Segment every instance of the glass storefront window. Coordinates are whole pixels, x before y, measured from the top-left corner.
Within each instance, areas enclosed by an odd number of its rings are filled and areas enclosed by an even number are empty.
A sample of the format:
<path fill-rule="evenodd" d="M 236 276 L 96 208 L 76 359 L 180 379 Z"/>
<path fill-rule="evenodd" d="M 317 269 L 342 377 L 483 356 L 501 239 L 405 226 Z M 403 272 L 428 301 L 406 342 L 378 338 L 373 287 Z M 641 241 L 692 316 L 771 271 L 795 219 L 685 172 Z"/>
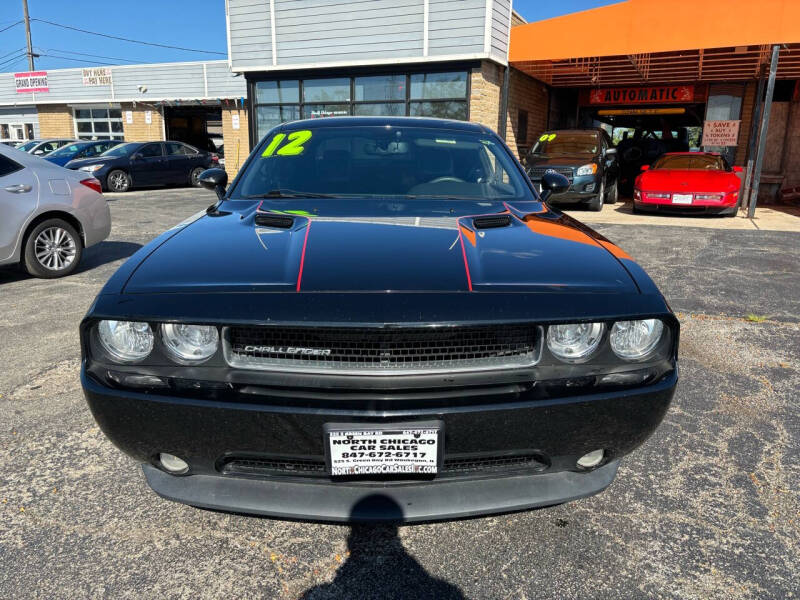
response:
<path fill-rule="evenodd" d="M 412 74 L 410 77 L 410 98 L 424 100 L 450 98 L 461 98 L 466 96 L 467 84 L 467 72 L 452 72 L 450 73 L 434 73 Z"/>
<path fill-rule="evenodd" d="M 468 119 L 468 87 L 469 75 L 467 70 L 438 73 L 394 73 L 353 77 L 319 78 L 299 80 L 256 81 L 251 89 L 256 116 L 255 127 L 258 138 L 266 134 L 269 129 L 283 122 L 305 118 L 319 118 L 350 115 L 363 116 L 424 116 L 464 120 Z"/>
<path fill-rule="evenodd" d="M 406 88 L 406 75 L 386 75 L 384 76 L 360 77 L 355 78 L 355 101 L 376 101 L 405 100 Z"/>
<path fill-rule="evenodd" d="M 303 112 L 304 118 L 321 118 L 337 116 L 346 116 L 350 115 L 350 104 L 305 104 Z"/>
<path fill-rule="evenodd" d="M 467 120 L 467 105 L 466 101 L 439 101 L 435 102 L 410 102 L 409 116 L 418 116 L 448 119 Z"/>
<path fill-rule="evenodd" d="M 261 104 L 280 104 L 285 103 L 292 104 L 296 104 L 300 102 L 299 93 L 299 81 L 295 80 L 288 80 L 286 81 L 262 81 L 256 83 L 256 103 Z"/>
<path fill-rule="evenodd" d="M 339 102 L 348 102 L 351 100 L 350 95 L 350 78 L 333 78 L 329 79 L 320 79 L 304 80 L 303 85 L 303 90 L 304 102 L 322 103 Z"/>
<path fill-rule="evenodd" d="M 370 103 L 368 104 L 358 104 L 354 105 L 354 110 L 353 114 L 357 116 L 405 116 L 406 107 L 404 103 Z"/>
<path fill-rule="evenodd" d="M 275 105 L 273 106 L 259 106 L 256 108 L 257 118 L 257 136 L 259 139 L 267 133 L 270 129 L 283 122 L 296 120 L 300 120 L 300 109 L 298 105 Z"/>

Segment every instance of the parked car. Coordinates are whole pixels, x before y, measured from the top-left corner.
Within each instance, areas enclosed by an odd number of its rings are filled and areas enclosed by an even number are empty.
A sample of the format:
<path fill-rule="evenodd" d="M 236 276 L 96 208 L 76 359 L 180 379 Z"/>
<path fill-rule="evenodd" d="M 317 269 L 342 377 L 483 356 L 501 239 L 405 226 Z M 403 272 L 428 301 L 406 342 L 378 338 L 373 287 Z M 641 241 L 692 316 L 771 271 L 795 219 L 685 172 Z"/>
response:
<path fill-rule="evenodd" d="M 65 138 L 54 138 L 52 139 L 47 139 L 31 140 L 15 147 L 19 150 L 42 157 L 48 155 L 66 144 L 77 141 L 77 140 Z"/>
<path fill-rule="evenodd" d="M 590 210 L 600 211 L 605 203 L 614 204 L 618 199 L 618 189 L 617 180 L 619 173 L 615 149 L 608 134 L 601 128 L 586 130 L 559 130 L 546 132 L 541 136 L 525 158 L 526 171 L 535 186 L 540 187 L 542 178 L 548 171 L 563 174 L 569 180 L 570 186 L 564 193 L 552 195 L 547 202 L 554 203 L 568 203 L 583 202 Z"/>
<path fill-rule="evenodd" d="M 715 153 L 694 152 L 666 153 L 651 166 L 645 165 L 635 182 L 634 193 L 634 211 L 651 211 L 678 210 L 685 212 L 719 213 L 729 217 L 736 217 L 740 204 L 739 191 L 742 184 L 738 174 L 742 172 L 742 167 L 728 165 L 723 157 Z"/>
<path fill-rule="evenodd" d="M 100 242 L 108 237 L 111 225 L 109 208 L 101 192 L 99 181 L 85 173 L 73 173 L 37 157 L 0 145 L 0 265 L 22 265 L 33 277 L 52 278 L 69 275 L 78 267 L 84 248 Z"/>
<path fill-rule="evenodd" d="M 211 153 L 199 150 L 181 142 L 165 141 L 167 142 L 130 142 L 120 144 L 95 157 L 73 160 L 64 165 L 70 169 L 78 170 L 91 174 L 101 182 L 104 190 L 115 192 L 124 192 L 134 187 L 162 185 L 188 184 L 197 186 L 200 173 L 219 163 Z"/>
<path fill-rule="evenodd" d="M 84 141 L 71 143 L 67 144 L 47 155 L 44 159 L 60 166 L 64 166 L 72 160 L 96 156 L 121 143 L 119 140 L 99 140 L 97 141 Z"/>
<path fill-rule="evenodd" d="M 645 271 L 608 239 L 541 203 L 518 161 L 497 134 L 478 124 L 434 119 L 350 117 L 300 121 L 278 125 L 257 145 L 229 189 L 224 169 L 210 169 L 201 176 L 202 184 L 217 191 L 219 202 L 165 233 L 140 250 L 108 280 L 81 324 L 83 389 L 95 419 L 115 445 L 142 463 L 147 481 L 159 495 L 195 506 L 284 517 L 339 521 L 452 518 L 555 504 L 598 493 L 613 481 L 621 459 L 654 432 L 670 404 L 677 381 L 678 321 Z M 544 195 L 567 188 L 568 182 L 558 174 L 543 177 Z"/>
<path fill-rule="evenodd" d="M 619 165 L 619 188 L 622 193 L 629 196 L 632 194 L 636 178 L 640 174 L 642 166 L 652 164 L 665 153 L 690 152 L 689 135 L 687 127 L 670 128 L 663 123 L 659 126 L 637 127 L 631 136 L 623 133 L 623 138 L 617 145 L 617 150 Z"/>

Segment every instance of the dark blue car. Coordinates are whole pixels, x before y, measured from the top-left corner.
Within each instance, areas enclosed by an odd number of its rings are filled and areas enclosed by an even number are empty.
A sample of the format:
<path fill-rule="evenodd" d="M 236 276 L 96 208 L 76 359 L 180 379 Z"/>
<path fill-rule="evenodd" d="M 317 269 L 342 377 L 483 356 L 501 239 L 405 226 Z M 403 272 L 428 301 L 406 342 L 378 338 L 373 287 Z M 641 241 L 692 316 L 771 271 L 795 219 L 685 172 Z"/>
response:
<path fill-rule="evenodd" d="M 71 143 L 63 146 L 43 158 L 60 166 L 64 166 L 72 160 L 87 158 L 96 156 L 121 143 L 119 140 L 96 140 Z"/>
<path fill-rule="evenodd" d="M 122 143 L 95 157 L 73 160 L 64 165 L 70 169 L 83 171 L 92 175 L 100 181 L 104 191 L 124 192 L 134 187 L 177 184 L 189 184 L 197 186 L 199 175 L 205 170 L 213 166 L 218 166 L 218 158 L 209 153 L 180 142 L 167 141 L 165 142 L 134 142 Z"/>

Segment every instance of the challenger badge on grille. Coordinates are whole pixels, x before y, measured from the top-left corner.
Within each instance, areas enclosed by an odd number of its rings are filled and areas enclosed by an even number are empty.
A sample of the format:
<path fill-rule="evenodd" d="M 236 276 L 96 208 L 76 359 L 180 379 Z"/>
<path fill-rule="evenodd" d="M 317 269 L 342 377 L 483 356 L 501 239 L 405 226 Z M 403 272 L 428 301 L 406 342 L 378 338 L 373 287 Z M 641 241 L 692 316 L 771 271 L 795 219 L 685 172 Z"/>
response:
<path fill-rule="evenodd" d="M 330 349 L 286 346 L 250 345 L 235 344 L 233 347 L 234 352 L 259 353 L 289 355 L 324 356 L 328 356 L 332 353 Z"/>

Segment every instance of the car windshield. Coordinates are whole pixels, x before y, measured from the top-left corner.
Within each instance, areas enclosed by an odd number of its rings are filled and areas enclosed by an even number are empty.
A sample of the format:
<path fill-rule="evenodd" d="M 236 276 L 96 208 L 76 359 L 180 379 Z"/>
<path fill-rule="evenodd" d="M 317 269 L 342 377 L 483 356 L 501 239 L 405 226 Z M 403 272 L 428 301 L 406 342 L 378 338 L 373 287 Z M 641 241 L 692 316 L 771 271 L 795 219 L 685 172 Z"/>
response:
<path fill-rule="evenodd" d="M 408 126 L 382 126 L 309 127 L 308 129 L 274 130 L 264 138 L 231 194 L 232 199 L 256 198 L 263 196 L 323 196 L 384 197 L 388 196 L 498 199 L 518 198 L 531 194 L 512 158 L 502 145 L 492 136 L 476 132 Z"/>
<path fill-rule="evenodd" d="M 79 144 L 68 144 L 50 153 L 50 157 L 65 156 L 71 155 L 82 149 L 83 146 Z"/>
<path fill-rule="evenodd" d="M 130 154 L 140 147 L 140 143 L 123 143 L 101 153 L 100 156 L 126 156 Z"/>
<path fill-rule="evenodd" d="M 710 155 L 692 155 L 687 154 L 681 155 L 663 156 L 655 162 L 652 169 L 669 169 L 692 170 L 727 170 L 722 157 Z"/>
<path fill-rule="evenodd" d="M 28 151 L 34 147 L 40 142 L 37 141 L 30 141 L 16 147 L 18 148 L 16 149 L 24 151 Z"/>
<path fill-rule="evenodd" d="M 532 149 L 531 154 L 569 155 L 578 154 L 589 154 L 593 155 L 598 152 L 599 144 L 598 135 L 594 132 L 549 132 L 542 135 Z"/>

